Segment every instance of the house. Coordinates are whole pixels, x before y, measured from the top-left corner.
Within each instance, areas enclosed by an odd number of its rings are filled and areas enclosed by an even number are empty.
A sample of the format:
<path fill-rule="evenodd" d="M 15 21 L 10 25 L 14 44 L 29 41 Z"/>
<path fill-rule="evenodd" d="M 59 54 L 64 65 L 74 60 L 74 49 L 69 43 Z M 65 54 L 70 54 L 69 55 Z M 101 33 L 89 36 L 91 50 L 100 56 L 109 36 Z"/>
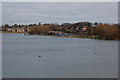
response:
<path fill-rule="evenodd" d="M 61 32 L 59 31 L 49 31 L 49 33 L 47 34 L 52 35 L 57 35 Z"/>
<path fill-rule="evenodd" d="M 7 31 L 12 32 L 12 28 L 7 28 Z"/>
<path fill-rule="evenodd" d="M 64 36 L 66 35 L 66 33 L 59 31 L 48 31 L 50 32 L 47 34 L 52 35 Z"/>
<path fill-rule="evenodd" d="M 17 32 L 22 33 L 24 33 L 29 32 L 29 28 L 25 27 L 20 27 L 22 28 L 17 28 Z"/>
<path fill-rule="evenodd" d="M 92 36 L 93 34 L 94 27 L 91 27 L 86 26 L 82 27 L 80 34 L 82 36 Z"/>
<path fill-rule="evenodd" d="M 12 28 L 12 32 L 17 32 L 17 28 Z"/>
<path fill-rule="evenodd" d="M 83 32 L 87 30 L 88 28 L 88 26 L 84 26 L 83 28 L 82 26 L 82 30 Z"/>

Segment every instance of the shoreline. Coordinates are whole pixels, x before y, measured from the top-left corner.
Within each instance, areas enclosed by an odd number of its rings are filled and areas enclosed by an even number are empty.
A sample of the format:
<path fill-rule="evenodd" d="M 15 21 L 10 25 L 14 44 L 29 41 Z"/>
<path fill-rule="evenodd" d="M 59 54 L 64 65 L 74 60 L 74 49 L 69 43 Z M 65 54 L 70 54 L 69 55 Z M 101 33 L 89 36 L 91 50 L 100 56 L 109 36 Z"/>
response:
<path fill-rule="evenodd" d="M 70 38 L 81 38 L 90 39 L 103 40 L 108 40 L 106 39 L 100 39 L 96 37 L 98 36 L 86 36 L 88 37 L 78 35 L 68 36 L 64 36 L 52 35 L 36 35 L 39 36 L 46 36 L 57 37 Z M 35 34 L 28 34 L 21 32 L 12 32 L 4 31 L 0 31 L 0 33 L 11 33 L 15 34 L 13 33 L 19 34 L 30 35 L 34 35 L 35 37 Z M 113 41 L 120 41 L 118 40 L 110 40 Z"/>
<path fill-rule="evenodd" d="M 37 35 L 40 36 L 48 36 L 59 37 L 72 38 L 85 38 L 96 39 L 95 36 L 91 36 L 93 37 L 89 36 L 85 37 L 84 35 L 84 37 L 79 35 L 74 35 L 68 36 L 64 36 L 52 35 Z M 34 34 L 28 34 L 20 32 L 12 32 L 4 31 L 0 31 L 0 33 L 14 33 L 18 34 L 31 35 L 36 35 Z"/>

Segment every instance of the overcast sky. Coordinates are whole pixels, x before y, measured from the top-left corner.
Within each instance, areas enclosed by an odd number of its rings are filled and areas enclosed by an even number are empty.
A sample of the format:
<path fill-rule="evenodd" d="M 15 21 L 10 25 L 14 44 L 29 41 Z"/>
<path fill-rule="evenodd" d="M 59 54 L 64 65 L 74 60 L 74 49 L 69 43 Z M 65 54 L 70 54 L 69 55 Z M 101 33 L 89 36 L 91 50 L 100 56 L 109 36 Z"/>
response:
<path fill-rule="evenodd" d="M 0 1 L 0 27 L 2 23 L 2 3 Z"/>
<path fill-rule="evenodd" d="M 16 24 L 14 23 L 21 24 L 38 23 L 38 22 L 45 23 L 64 23 L 69 22 L 71 23 L 85 21 L 96 22 L 113 23 L 117 23 L 118 19 L 118 7 L 117 2 L 73 2 L 75 3 L 71 2 L 3 2 L 2 5 L 3 13 L 2 17 L 3 21 L 3 24 Z"/>
<path fill-rule="evenodd" d="M 0 1 L 5 2 L 119 2 L 120 0 L 0 0 Z"/>

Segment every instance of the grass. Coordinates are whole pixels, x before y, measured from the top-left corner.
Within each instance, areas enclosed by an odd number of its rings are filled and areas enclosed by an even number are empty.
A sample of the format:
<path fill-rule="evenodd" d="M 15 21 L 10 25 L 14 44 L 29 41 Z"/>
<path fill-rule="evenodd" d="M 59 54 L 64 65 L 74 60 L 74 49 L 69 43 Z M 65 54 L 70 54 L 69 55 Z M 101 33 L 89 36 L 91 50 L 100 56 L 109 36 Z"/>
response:
<path fill-rule="evenodd" d="M 18 32 L 14 32 L 4 31 L 0 31 L 0 33 L 20 33 Z M 21 34 L 23 34 L 22 32 Z"/>

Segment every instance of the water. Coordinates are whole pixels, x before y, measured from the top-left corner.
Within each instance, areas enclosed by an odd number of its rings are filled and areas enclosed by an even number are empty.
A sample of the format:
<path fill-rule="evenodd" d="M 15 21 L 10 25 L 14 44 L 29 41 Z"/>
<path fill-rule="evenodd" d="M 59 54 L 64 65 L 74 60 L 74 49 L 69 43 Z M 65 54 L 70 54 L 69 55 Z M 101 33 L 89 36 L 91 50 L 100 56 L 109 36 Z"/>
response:
<path fill-rule="evenodd" d="M 0 69 L 0 79 L 2 79 L 2 34 L 0 34 L 0 66 L 1 64 Z"/>
<path fill-rule="evenodd" d="M 75 38 L 52 37 L 48 36 L 26 36 L 19 34 L 10 34 L 4 33 L 3 36 L 2 46 L 3 52 L 3 72 L 2 74 L 3 78 L 117 78 L 118 76 L 118 42 L 116 41 L 102 40 L 89 39 Z"/>

